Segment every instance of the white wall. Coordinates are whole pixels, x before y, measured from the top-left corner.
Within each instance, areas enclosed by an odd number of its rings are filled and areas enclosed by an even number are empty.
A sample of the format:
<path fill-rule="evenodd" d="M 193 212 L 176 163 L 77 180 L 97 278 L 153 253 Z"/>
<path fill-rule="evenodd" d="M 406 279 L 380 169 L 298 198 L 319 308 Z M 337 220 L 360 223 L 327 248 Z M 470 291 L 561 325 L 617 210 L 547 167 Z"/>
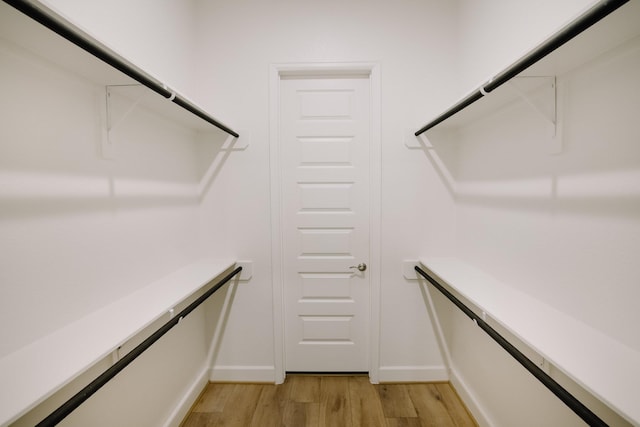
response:
<path fill-rule="evenodd" d="M 455 156 L 445 157 L 445 166 L 451 172 L 458 190 L 456 208 L 456 255 L 503 281 L 552 305 L 635 349 L 640 349 L 640 338 L 636 326 L 640 320 L 635 304 L 640 296 L 637 285 L 640 274 L 635 258 L 640 249 L 639 194 L 640 153 L 638 147 L 640 128 L 635 117 L 639 108 L 640 44 L 636 41 L 596 61 L 557 78 L 562 100 L 563 151 L 556 155 L 549 153 L 545 125 L 529 106 L 521 101 L 465 128 L 453 139 Z M 582 425 L 581 421 L 518 367 L 489 339 L 485 337 L 462 315 L 443 303 L 438 306 L 447 322 L 453 368 L 459 382 L 475 400 L 476 413 L 490 425 Z M 508 5 L 503 1 L 462 1 L 460 5 L 460 81 L 477 84 L 546 37 L 550 30 L 582 11 L 591 2 L 540 2 Z M 613 425 L 627 425 L 622 419 L 586 397 L 585 401 Z M 606 365 L 607 353 L 603 348 L 603 359 Z"/>
<path fill-rule="evenodd" d="M 381 66 L 382 144 L 382 310 L 381 365 L 389 380 L 407 371 L 425 377 L 442 370 L 442 363 L 422 295 L 415 283 L 406 282 L 401 275 L 401 259 L 413 258 L 419 253 L 446 250 L 452 247 L 452 202 L 425 155 L 407 149 L 403 144 L 405 130 L 418 128 L 421 122 L 436 112 L 433 104 L 450 92 L 453 80 L 449 72 L 453 67 L 454 3 L 438 1 L 340 1 L 310 2 L 288 1 L 269 2 L 242 0 L 238 1 L 200 1 L 197 15 L 200 19 L 198 80 L 202 85 L 196 96 L 211 111 L 221 110 L 240 131 L 251 134 L 251 143 L 246 151 L 230 155 L 211 190 L 217 195 L 204 203 L 204 215 L 218 220 L 203 223 L 205 240 L 212 242 L 211 251 L 216 252 L 216 237 L 226 233 L 228 244 L 239 257 L 254 260 L 254 275 L 251 282 L 239 286 L 217 358 L 214 378 L 241 377 L 251 370 L 267 375 L 274 366 L 271 268 L 269 138 L 269 66 L 274 63 L 347 62 L 379 62 Z"/>
<path fill-rule="evenodd" d="M 1 343 L 4 354 L 143 285 L 192 260 L 197 252 L 197 229 L 196 158 L 195 143 L 187 142 L 194 136 L 141 110 L 134 111 L 113 135 L 117 149 L 117 158 L 113 161 L 103 159 L 100 154 L 101 129 L 99 103 L 104 101 L 104 90 L 50 63 L 44 62 L 12 45 L 3 45 L 3 117 L 1 155 L 3 182 L 3 261 L 2 276 L 5 307 L 1 315 L 4 322 L 19 318 L 20 333 L 4 329 Z M 127 103 L 114 98 L 114 112 L 122 112 Z"/>
<path fill-rule="evenodd" d="M 143 367 L 126 376 L 110 390 L 96 396 L 90 412 L 112 412 L 123 405 L 124 390 L 152 390 L 152 401 L 119 413 L 144 425 L 156 425 L 168 415 L 148 410 L 152 406 L 175 407 L 198 379 L 209 351 L 215 357 L 213 378 L 272 379 L 274 363 L 270 232 L 268 79 L 270 63 L 379 62 L 382 74 L 382 219 L 381 372 L 388 381 L 409 372 L 425 378 L 443 367 L 421 288 L 401 278 L 400 261 L 420 255 L 454 254 L 588 322 L 604 311 L 597 326 L 637 349 L 636 316 L 600 294 L 599 278 L 615 284 L 628 306 L 639 297 L 632 284 L 638 278 L 631 255 L 637 252 L 637 149 L 638 132 L 611 137 L 610 130 L 626 127 L 636 106 L 633 96 L 637 63 L 634 55 L 590 68 L 571 77 L 565 153 L 555 158 L 537 150 L 535 123 L 514 123 L 496 137 L 495 129 L 481 126 L 461 135 L 458 145 L 435 147 L 456 180 L 494 185 L 531 180 L 546 187 L 551 177 L 559 178 L 555 200 L 473 197 L 455 202 L 432 158 L 402 145 L 406 131 L 418 127 L 466 90 L 510 62 L 591 3 L 585 0 L 567 2 L 443 1 L 331 1 L 312 4 L 292 1 L 95 2 L 48 0 L 51 5 L 139 65 L 196 100 L 252 140 L 246 151 L 225 151 L 221 141 L 187 135 L 142 113 L 127 123 L 117 161 L 104 161 L 98 156 L 97 87 L 3 44 L 1 87 L 7 115 L 1 128 L 2 212 L 2 260 L 2 318 L 18 326 L 0 340 L 5 354 L 185 263 L 202 252 L 254 260 L 254 279 L 214 299 L 205 313 L 194 314 L 192 326 L 169 337 L 166 345 L 144 357 L 161 367 L 180 357 L 179 349 L 190 348 L 186 370 L 161 377 Z M 531 425 L 575 425 L 575 418 L 506 359 L 439 300 L 457 377 L 487 419 L 505 426 L 531 419 Z M 496 379 L 538 403 L 524 408 L 515 393 L 502 394 L 489 384 Z M 207 171 L 212 172 L 201 201 L 194 193 Z M 68 422 L 86 423 L 87 408 Z M 596 266 L 594 278 L 582 273 L 582 265 Z M 538 262 L 553 264 L 551 274 L 537 269 Z M 616 78 L 606 82 L 597 75 L 615 71 Z M 472 351 L 486 355 L 480 370 Z M 620 110 L 599 110 L 616 104 L 626 98 Z M 153 378 L 172 387 L 150 387 Z M 234 300 L 225 314 L 223 299 Z M 595 192 L 591 182 L 607 182 Z M 620 197 L 610 197 L 612 187 Z"/>
<path fill-rule="evenodd" d="M 111 0 L 107 2 L 96 0 L 81 1 L 77 0 L 38 0 L 69 20 L 89 34 L 172 88 L 186 95 L 194 91 L 193 70 L 197 65 L 195 54 L 194 26 L 196 19 L 194 13 L 193 0 Z"/>
<path fill-rule="evenodd" d="M 100 105 L 104 103 L 104 88 L 78 76 L 76 72 L 42 59 L 3 39 L 0 43 L 0 79 L 2 122 L 0 129 L 0 317 L 0 356 L 6 355 L 51 332 L 193 261 L 200 255 L 198 187 L 203 173 L 200 146 L 195 133 L 138 107 L 112 133 L 117 149 L 116 159 L 106 160 L 100 154 L 101 128 Z M 206 377 L 208 347 L 204 310 L 199 310 L 164 339 L 65 421 L 64 425 L 122 425 L 155 426 L 163 424 L 194 385 Z M 181 46 L 191 37 L 186 21 L 192 9 L 186 4 L 175 1 L 154 9 L 154 20 L 122 20 L 132 15 L 129 2 L 109 3 L 109 11 L 80 2 L 59 2 L 70 15 L 77 11 L 81 26 L 103 31 L 107 44 L 129 50 L 134 59 L 176 80 L 181 88 L 189 83 L 186 72 L 190 72 L 188 46 Z M 66 395 L 84 384 L 75 383 L 20 420 L 16 425 L 32 425 Z M 144 38 L 149 34 L 179 37 L 164 45 L 166 52 Z M 117 119 L 132 103 L 115 96 L 112 111 Z M 8 5 L 3 5 L 3 32 L 17 24 Z M 18 33 L 18 38 L 30 39 L 29 26 L 19 26 L 25 34 Z M 170 63 L 178 56 L 182 64 Z M 140 11 L 136 16 L 151 18 Z M 99 365 L 109 365 L 110 357 Z M 175 26 L 157 24 L 177 22 Z"/>
<path fill-rule="evenodd" d="M 461 95 L 485 82 L 551 35 L 558 29 L 589 8 L 597 0 L 564 0 L 560 2 L 549 0 L 532 1 L 486 0 L 457 0 L 458 69 Z"/>
<path fill-rule="evenodd" d="M 232 255 L 254 260 L 254 280 L 214 300 L 203 318 L 194 313 L 193 327 L 167 337 L 166 351 L 154 350 L 144 357 L 151 365 L 168 366 L 184 347 L 190 350 L 185 371 L 164 369 L 162 377 L 140 364 L 130 367 L 118 381 L 92 398 L 92 403 L 67 420 L 68 425 L 86 424 L 88 414 L 109 414 L 104 423 L 125 424 L 112 418 L 138 420 L 138 425 L 158 425 L 168 414 L 150 409 L 150 403 L 173 409 L 197 381 L 208 351 L 214 355 L 217 371 L 240 379 L 273 378 L 273 325 L 270 250 L 268 135 L 268 64 L 276 62 L 374 61 L 382 64 L 383 216 L 383 288 L 381 364 L 389 370 L 388 378 L 414 370 L 421 375 L 441 374 L 442 364 L 419 288 L 401 278 L 400 260 L 434 248 L 451 247 L 451 200 L 436 179 L 428 159 L 407 151 L 402 144 L 406 128 L 413 128 L 435 111 L 428 101 L 444 96 L 451 83 L 454 8 L 450 3 L 405 1 L 401 6 L 384 2 L 326 3 L 316 9 L 290 1 L 268 6 L 260 2 L 199 2 L 195 14 L 190 2 L 80 2 L 73 0 L 51 0 L 46 3 L 120 53 L 215 112 L 224 110 L 224 119 L 252 138 L 248 151 L 225 152 L 220 141 L 201 136 L 196 144 L 190 136 L 138 111 L 120 128 L 122 139 L 116 161 L 104 161 L 99 155 L 98 103 L 103 89 L 9 47 L 3 77 L 8 126 L 3 126 L 2 167 L 10 185 L 6 193 L 2 233 L 12 245 L 3 246 L 3 283 L 16 284 L 3 288 L 9 302 L 2 316 L 18 315 L 19 330 L 14 330 L 2 340 L 7 353 L 188 262 L 200 253 Z M 62 398 L 63 391 L 20 421 L 27 426 Z M 125 402 L 134 389 L 149 391 L 150 400 L 132 407 Z M 206 174 L 205 192 L 199 201 L 194 192 Z M 222 298 L 233 300 L 231 314 L 224 314 Z M 209 340 L 198 343 L 202 320 Z M 174 384 L 170 387 L 149 387 L 149 383 Z M 28 306 L 28 296 L 43 297 Z M 194 54 L 191 42 L 201 41 Z M 39 120 L 39 126 L 30 126 L 32 118 Z M 427 188 L 417 182 L 433 182 Z"/>
<path fill-rule="evenodd" d="M 59 425 L 65 427 L 82 427 L 86 426 L 107 427 L 116 425 L 121 426 L 178 426 L 193 403 L 206 384 L 208 369 L 205 365 L 209 349 L 205 326 L 205 308 L 198 308 L 141 355 L 62 421 Z M 12 424 L 11 427 L 30 427 L 35 425 L 112 365 L 112 356 L 108 356 L 75 380 Z M 168 319 L 161 319 L 146 330 L 146 335 L 151 334 Z M 122 348 L 121 355 L 131 350 L 139 342 L 135 342 Z M 221 294 L 211 298 L 224 298 Z"/>

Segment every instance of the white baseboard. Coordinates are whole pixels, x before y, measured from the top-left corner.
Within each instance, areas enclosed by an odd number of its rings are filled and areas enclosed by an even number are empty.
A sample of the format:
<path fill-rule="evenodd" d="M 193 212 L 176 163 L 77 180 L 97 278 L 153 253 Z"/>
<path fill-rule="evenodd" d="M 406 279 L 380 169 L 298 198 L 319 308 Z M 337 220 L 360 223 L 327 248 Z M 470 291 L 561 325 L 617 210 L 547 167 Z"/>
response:
<path fill-rule="evenodd" d="M 187 415 L 191 408 L 198 398 L 206 386 L 209 381 L 209 368 L 204 368 L 194 381 L 162 427 L 179 427 L 181 423 Z"/>
<path fill-rule="evenodd" d="M 450 381 L 457 393 L 480 427 L 492 427 L 495 425 L 490 419 L 477 398 L 475 393 L 469 387 L 457 370 L 453 366 L 451 369 Z"/>
<path fill-rule="evenodd" d="M 270 383 L 275 383 L 275 366 L 248 366 L 226 365 L 217 365 L 212 368 L 208 379 L 213 382 L 247 382 Z"/>
<path fill-rule="evenodd" d="M 449 379 L 446 367 L 442 366 L 382 366 L 379 370 L 379 382 L 429 382 L 448 381 Z"/>

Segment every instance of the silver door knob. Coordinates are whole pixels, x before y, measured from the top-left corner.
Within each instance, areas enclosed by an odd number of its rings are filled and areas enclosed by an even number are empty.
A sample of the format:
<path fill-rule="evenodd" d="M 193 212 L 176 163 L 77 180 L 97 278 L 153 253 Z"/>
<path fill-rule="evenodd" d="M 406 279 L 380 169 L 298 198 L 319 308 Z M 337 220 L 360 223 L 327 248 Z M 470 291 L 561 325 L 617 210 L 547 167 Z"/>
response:
<path fill-rule="evenodd" d="M 360 272 L 364 272 L 367 268 L 367 265 L 365 263 L 361 263 L 356 266 L 351 266 L 348 268 L 352 269 L 357 268 Z"/>

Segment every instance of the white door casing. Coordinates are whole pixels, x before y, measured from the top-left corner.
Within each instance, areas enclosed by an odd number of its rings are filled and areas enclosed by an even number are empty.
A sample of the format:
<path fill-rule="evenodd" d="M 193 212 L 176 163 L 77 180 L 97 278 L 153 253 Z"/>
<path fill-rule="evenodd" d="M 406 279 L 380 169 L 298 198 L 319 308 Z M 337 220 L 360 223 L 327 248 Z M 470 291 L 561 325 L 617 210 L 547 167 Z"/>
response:
<path fill-rule="evenodd" d="M 281 81 L 280 113 L 282 213 L 285 345 L 285 366 L 287 371 L 368 371 L 369 299 L 369 275 L 364 266 L 369 262 L 369 89 L 368 76 L 286 78 Z M 356 268 L 361 263 L 363 272 Z"/>
<path fill-rule="evenodd" d="M 379 360 L 379 300 L 380 278 L 379 268 L 380 202 L 379 67 L 375 64 L 327 64 L 299 65 L 271 66 L 270 124 L 273 258 L 275 365 L 275 380 L 282 383 L 286 371 L 368 371 L 372 382 L 377 383 Z M 368 264 L 365 272 L 348 268 L 361 263 Z"/>

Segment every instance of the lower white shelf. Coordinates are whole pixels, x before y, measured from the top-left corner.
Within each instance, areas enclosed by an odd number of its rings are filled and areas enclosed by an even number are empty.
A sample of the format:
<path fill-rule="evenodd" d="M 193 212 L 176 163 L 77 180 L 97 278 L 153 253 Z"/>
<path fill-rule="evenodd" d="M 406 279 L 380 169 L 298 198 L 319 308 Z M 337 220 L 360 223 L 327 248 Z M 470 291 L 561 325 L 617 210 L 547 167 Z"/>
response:
<path fill-rule="evenodd" d="M 0 426 L 8 425 L 37 405 L 154 322 L 167 314 L 169 310 L 182 302 L 217 277 L 235 265 L 235 260 L 201 260 L 185 267 L 57 331 L 7 356 L 0 360 Z"/>
<path fill-rule="evenodd" d="M 465 298 L 565 374 L 634 425 L 640 425 L 640 404 L 636 388 L 640 382 L 640 353 L 582 322 L 536 299 L 500 282 L 481 271 L 455 258 L 424 258 L 419 260 L 427 271 L 456 294 Z"/>

